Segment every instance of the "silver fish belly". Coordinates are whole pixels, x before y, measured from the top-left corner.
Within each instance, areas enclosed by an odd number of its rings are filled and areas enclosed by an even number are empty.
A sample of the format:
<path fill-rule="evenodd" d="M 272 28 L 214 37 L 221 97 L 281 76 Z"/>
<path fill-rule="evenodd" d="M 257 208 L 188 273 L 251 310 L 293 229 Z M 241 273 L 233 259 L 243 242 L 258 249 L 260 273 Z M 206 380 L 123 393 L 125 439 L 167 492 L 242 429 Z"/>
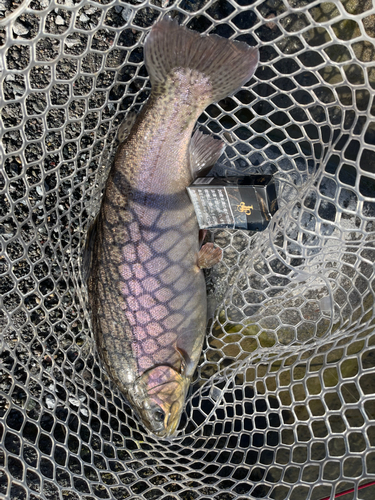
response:
<path fill-rule="evenodd" d="M 200 357 L 206 326 L 206 290 L 202 267 L 212 265 L 221 258 L 220 251 L 209 244 L 199 249 L 198 227 L 193 208 L 185 190 L 200 167 L 217 158 L 222 149 L 221 142 L 192 135 L 195 122 L 207 105 L 235 90 L 250 78 L 256 67 L 257 50 L 216 37 L 203 37 L 180 26 L 171 20 L 165 19 L 154 26 L 145 44 L 145 58 L 152 85 L 152 93 L 125 140 L 120 146 L 108 178 L 102 204 L 93 233 L 88 287 L 93 327 L 100 356 L 109 374 L 149 430 L 160 436 L 171 436 L 177 428 L 190 382 Z M 221 69 L 221 57 L 228 61 L 225 72 Z M 208 153 L 200 151 L 206 142 Z M 230 67 L 233 74 L 225 76 Z"/>

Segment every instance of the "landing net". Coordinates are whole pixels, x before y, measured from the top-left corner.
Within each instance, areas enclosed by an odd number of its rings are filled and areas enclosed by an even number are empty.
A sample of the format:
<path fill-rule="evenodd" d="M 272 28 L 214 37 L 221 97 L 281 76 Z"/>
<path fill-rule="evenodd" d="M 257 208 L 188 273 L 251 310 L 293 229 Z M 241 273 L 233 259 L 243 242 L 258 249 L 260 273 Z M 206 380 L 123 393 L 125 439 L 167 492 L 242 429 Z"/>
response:
<path fill-rule="evenodd" d="M 0 361 L 0 497 L 15 500 L 94 500 L 98 499 L 231 500 L 258 499 L 321 500 L 352 489 L 343 499 L 370 499 L 375 497 L 375 401 L 374 269 L 375 251 L 375 9 L 370 0 L 313 1 L 305 0 L 196 0 L 112 1 L 68 0 L 0 0 L 1 125 L 0 222 L 0 326 L 2 334 Z M 214 33 L 260 46 L 261 63 L 252 80 L 235 95 L 208 107 L 199 120 L 202 129 L 221 136 L 228 145 L 216 171 L 219 175 L 264 173 L 276 176 L 280 208 L 265 232 L 214 231 L 214 240 L 223 250 L 224 260 L 207 275 L 209 301 L 215 311 L 176 440 L 160 440 L 148 435 L 103 371 L 92 337 L 80 261 L 87 230 L 98 209 L 103 185 L 116 145 L 116 130 L 129 109 L 139 109 L 151 92 L 141 48 L 152 23 L 167 13 L 198 32 Z"/>

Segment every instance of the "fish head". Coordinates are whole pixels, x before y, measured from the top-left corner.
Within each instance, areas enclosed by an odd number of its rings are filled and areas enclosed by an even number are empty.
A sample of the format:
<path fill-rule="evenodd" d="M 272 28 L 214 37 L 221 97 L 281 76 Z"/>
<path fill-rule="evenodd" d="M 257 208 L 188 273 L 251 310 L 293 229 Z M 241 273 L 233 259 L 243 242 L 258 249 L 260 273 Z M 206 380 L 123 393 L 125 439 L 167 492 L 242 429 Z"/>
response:
<path fill-rule="evenodd" d="M 164 365 L 154 367 L 146 371 L 136 380 L 133 395 L 135 396 L 131 402 L 143 424 L 154 434 L 160 437 L 167 437 L 173 435 L 178 425 L 184 406 L 186 394 L 190 384 L 190 378 L 186 377 L 170 366 Z"/>

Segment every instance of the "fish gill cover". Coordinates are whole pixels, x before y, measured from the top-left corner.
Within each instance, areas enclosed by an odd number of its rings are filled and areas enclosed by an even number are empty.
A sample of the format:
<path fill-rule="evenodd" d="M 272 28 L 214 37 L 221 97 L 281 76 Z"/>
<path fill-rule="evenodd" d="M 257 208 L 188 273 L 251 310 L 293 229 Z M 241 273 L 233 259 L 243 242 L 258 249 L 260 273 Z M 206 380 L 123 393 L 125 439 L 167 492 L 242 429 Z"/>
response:
<path fill-rule="evenodd" d="M 183 500 L 213 498 L 219 500 L 252 498 L 320 500 L 354 488 L 354 498 L 373 498 L 375 477 L 374 374 L 375 141 L 374 66 L 375 11 L 371 1 L 311 2 L 307 0 L 229 1 L 116 1 L 36 0 L 0 3 L 1 109 L 0 278 L 2 343 L 0 365 L 0 497 L 15 499 L 148 499 Z M 256 234 L 225 230 L 214 232 L 215 243 L 223 249 L 223 262 L 206 275 L 210 300 L 214 296 L 216 309 L 176 440 L 153 439 L 142 427 L 102 369 L 92 337 L 80 267 L 81 254 L 88 228 L 98 210 L 104 182 L 116 144 L 116 129 L 129 109 L 139 109 L 151 91 L 141 48 L 154 21 L 168 13 L 192 29 L 236 39 L 260 48 L 261 62 L 253 78 L 236 94 L 208 107 L 199 120 L 201 126 L 226 140 L 228 131 L 232 137 L 216 170 L 221 175 L 273 174 L 278 184 L 279 210 L 265 232 Z"/>

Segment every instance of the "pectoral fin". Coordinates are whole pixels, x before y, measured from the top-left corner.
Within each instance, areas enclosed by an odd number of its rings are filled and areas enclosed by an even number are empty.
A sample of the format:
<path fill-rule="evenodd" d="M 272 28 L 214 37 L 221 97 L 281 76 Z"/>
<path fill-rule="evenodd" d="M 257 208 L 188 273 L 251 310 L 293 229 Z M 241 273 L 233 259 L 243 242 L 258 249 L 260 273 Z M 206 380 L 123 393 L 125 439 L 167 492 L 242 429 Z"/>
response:
<path fill-rule="evenodd" d="M 178 347 L 175 348 L 180 356 L 181 361 L 180 372 L 181 376 L 184 376 L 191 366 L 191 362 L 190 358 L 186 352 Z"/>

